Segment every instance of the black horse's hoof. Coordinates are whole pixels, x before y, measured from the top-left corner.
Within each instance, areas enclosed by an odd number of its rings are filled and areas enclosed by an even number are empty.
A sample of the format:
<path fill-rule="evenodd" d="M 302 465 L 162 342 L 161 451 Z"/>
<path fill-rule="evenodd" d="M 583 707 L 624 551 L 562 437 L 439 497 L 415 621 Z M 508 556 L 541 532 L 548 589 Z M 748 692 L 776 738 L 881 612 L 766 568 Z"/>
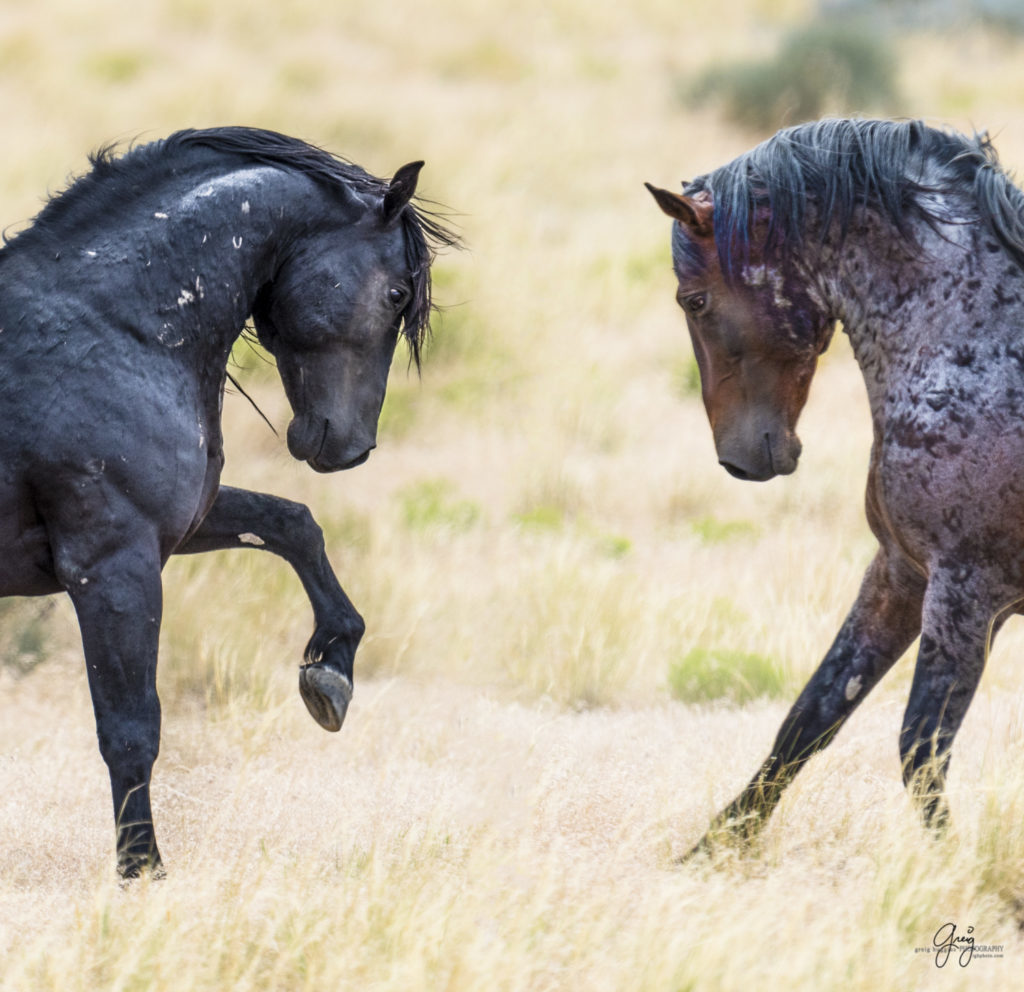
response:
<path fill-rule="evenodd" d="M 315 663 L 300 667 L 299 676 L 299 687 L 302 698 L 309 712 L 321 727 L 335 733 L 341 729 L 353 692 L 352 682 L 338 670 Z"/>

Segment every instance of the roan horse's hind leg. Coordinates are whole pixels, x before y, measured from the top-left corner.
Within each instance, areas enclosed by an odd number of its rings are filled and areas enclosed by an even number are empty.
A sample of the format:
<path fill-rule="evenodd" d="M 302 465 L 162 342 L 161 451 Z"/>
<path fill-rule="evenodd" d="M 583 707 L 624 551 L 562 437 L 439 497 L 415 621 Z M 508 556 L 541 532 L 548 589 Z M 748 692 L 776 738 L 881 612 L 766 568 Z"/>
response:
<path fill-rule="evenodd" d="M 274 496 L 221 486 L 213 506 L 196 532 L 174 553 L 188 554 L 227 549 L 253 547 L 279 555 L 289 562 L 301 580 L 313 608 L 316 629 L 305 650 L 305 664 L 300 670 L 300 691 L 310 713 L 325 730 L 339 731 L 351 699 L 354 654 L 366 626 L 339 583 L 326 555 L 322 532 L 305 505 Z"/>
<path fill-rule="evenodd" d="M 857 601 L 849 613 L 832 646 L 782 724 L 769 757 L 740 795 L 716 817 L 706 834 L 686 858 L 738 839 L 748 840 L 754 837 L 778 802 L 785 788 L 812 755 L 826 746 L 858 704 L 907 649 L 919 632 L 925 582 L 898 553 L 889 554 L 882 548 L 868 568 Z"/>

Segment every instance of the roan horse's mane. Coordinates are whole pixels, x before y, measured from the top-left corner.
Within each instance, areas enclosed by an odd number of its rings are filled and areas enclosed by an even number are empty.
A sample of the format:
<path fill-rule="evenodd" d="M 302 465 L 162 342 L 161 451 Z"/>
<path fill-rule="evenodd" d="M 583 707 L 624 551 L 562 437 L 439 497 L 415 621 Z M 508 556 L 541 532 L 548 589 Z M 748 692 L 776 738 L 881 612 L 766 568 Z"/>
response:
<path fill-rule="evenodd" d="M 94 219 L 103 216 L 105 209 L 117 210 L 135 191 L 185 168 L 203 148 L 231 159 L 275 167 L 308 176 L 328 189 L 344 189 L 371 197 L 384 196 L 389 182 L 372 176 L 360 167 L 321 148 L 273 131 L 244 127 L 181 130 L 157 141 L 131 147 L 120 154 L 116 145 L 106 145 L 90 155 L 91 171 L 74 180 L 66 190 L 51 197 L 29 228 L 3 241 L 12 249 L 44 241 L 59 241 L 80 218 Z M 430 266 L 437 248 L 457 246 L 460 240 L 420 200 L 404 209 L 401 218 L 412 282 L 412 297 L 403 315 L 404 331 L 417 366 L 432 313 Z"/>
<path fill-rule="evenodd" d="M 966 136 L 913 121 L 834 119 L 799 125 L 784 130 L 728 164 L 686 185 L 688 196 L 707 190 L 714 204 L 715 239 L 724 273 L 734 277 L 746 259 L 755 213 L 766 207 L 771 216 L 764 248 L 776 255 L 799 249 L 810 235 L 822 238 L 830 231 L 838 231 L 840 240 L 846 235 L 855 211 L 864 206 L 886 217 L 901 236 L 912 239 L 912 218 L 931 223 L 978 219 L 985 223 L 1019 265 L 1024 269 L 1024 195 L 1004 172 L 987 135 Z M 959 194 L 958 206 L 973 206 L 974 218 L 959 216 L 942 207 L 942 195 Z M 677 225 L 675 247 L 687 259 L 694 254 Z M 807 203 L 813 204 L 813 220 L 808 216 Z"/>

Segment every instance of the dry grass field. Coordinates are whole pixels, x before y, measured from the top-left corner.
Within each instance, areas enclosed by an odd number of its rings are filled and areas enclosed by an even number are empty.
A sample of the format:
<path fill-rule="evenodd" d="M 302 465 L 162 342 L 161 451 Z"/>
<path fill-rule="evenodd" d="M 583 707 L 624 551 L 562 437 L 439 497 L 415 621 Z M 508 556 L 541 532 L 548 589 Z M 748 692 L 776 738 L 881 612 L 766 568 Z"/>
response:
<path fill-rule="evenodd" d="M 367 621 L 351 710 L 339 736 L 324 734 L 305 713 L 295 682 L 312 619 L 298 582 L 283 562 L 251 550 L 173 561 L 167 566 L 160 678 L 165 730 L 152 793 L 168 879 L 117 886 L 107 777 L 97 747 L 76 629 L 68 602 L 18 601 L 0 608 L 0 990 L 617 990 L 1014 990 L 1024 974 L 1024 629 L 1007 626 L 957 743 L 949 788 L 956 828 L 942 844 L 926 839 L 901 785 L 896 739 L 912 668 L 906 657 L 791 788 L 754 853 L 681 868 L 672 864 L 763 759 L 783 714 L 836 632 L 874 548 L 861 511 L 870 435 L 862 384 L 844 339 L 823 361 L 800 429 L 805 451 L 798 473 L 760 486 L 733 481 L 717 466 L 669 267 L 668 224 L 642 188 L 645 180 L 668 186 L 726 161 L 763 137 L 678 98 L 681 84 L 717 59 L 755 55 L 813 12 L 811 0 L 651 0 L 393 1 L 386 4 L 169 0 L 0 2 L 0 82 L 5 140 L 0 169 L 0 219 L 17 227 L 106 140 L 156 137 L 180 127 L 242 122 L 282 129 L 333 149 L 381 175 L 423 157 L 422 193 L 447 205 L 470 250 L 438 259 L 435 295 L 444 306 L 420 379 L 396 359 L 378 449 L 364 468 L 325 478 L 296 463 L 240 395 L 226 398 L 227 482 L 306 501 L 320 520 L 342 582 Z M 1024 37 L 977 28 L 900 35 L 899 114 L 992 132 L 1009 167 L 1024 165 Z M 236 374 L 282 433 L 290 416 L 273 369 L 242 347 Z M 924 948 L 947 921 L 1003 954 L 939 968 Z"/>

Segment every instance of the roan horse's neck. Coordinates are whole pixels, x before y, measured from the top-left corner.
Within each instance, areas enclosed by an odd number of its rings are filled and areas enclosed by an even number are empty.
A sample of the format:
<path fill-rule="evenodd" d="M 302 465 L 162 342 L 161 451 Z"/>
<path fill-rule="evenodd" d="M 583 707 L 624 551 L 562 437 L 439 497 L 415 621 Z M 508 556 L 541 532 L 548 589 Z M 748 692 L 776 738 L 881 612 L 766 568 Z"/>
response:
<path fill-rule="evenodd" d="M 841 248 L 814 271 L 814 283 L 837 319 L 841 320 L 863 374 L 876 423 L 883 414 L 887 396 L 913 382 L 923 367 L 936 368 L 936 359 L 947 359 L 952 365 L 970 360 L 969 350 L 989 342 L 995 347 L 1016 342 L 1024 326 L 1024 273 L 989 230 L 978 222 L 945 224 L 933 228 L 922 221 L 914 231 L 916 244 L 901 240 L 892 229 L 880 222 L 866 224 L 846 238 Z"/>

